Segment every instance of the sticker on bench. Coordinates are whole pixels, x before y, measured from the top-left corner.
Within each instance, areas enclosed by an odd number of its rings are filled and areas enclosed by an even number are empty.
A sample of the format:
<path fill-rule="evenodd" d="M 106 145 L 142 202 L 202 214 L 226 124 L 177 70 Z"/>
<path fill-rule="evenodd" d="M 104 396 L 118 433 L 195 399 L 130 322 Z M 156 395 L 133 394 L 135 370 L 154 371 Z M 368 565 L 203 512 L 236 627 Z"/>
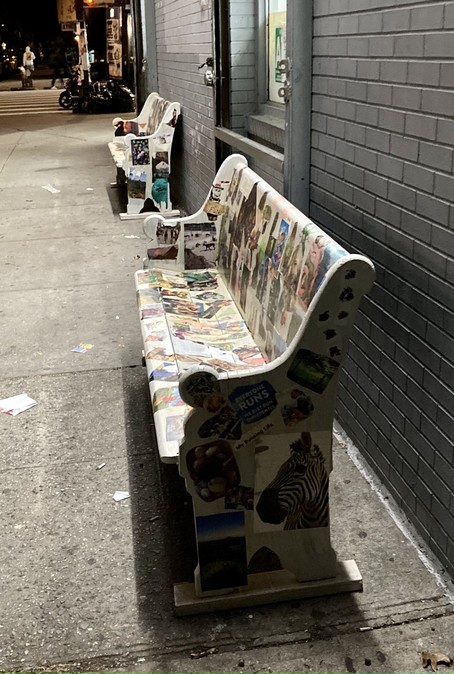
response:
<path fill-rule="evenodd" d="M 336 372 L 340 364 L 328 356 L 321 355 L 306 349 L 300 349 L 297 353 L 286 375 L 298 384 L 317 393 L 322 394 Z"/>
<path fill-rule="evenodd" d="M 247 424 L 254 423 L 268 416 L 273 412 L 277 405 L 275 388 L 267 381 L 263 381 L 252 385 L 238 387 L 229 395 L 229 399 L 239 417 Z"/>
<path fill-rule="evenodd" d="M 211 502 L 226 496 L 232 488 L 237 487 L 240 483 L 240 472 L 230 443 L 222 439 L 218 439 L 203 445 L 200 445 L 190 450 L 186 456 L 186 464 L 190 477 L 194 484 L 196 492 L 201 499 L 207 502 Z"/>
<path fill-rule="evenodd" d="M 200 438 L 206 438 L 212 436 L 216 436 L 222 439 L 240 439 L 242 435 L 242 424 L 241 420 L 230 406 L 225 405 L 219 412 L 203 423 L 198 432 Z"/>
<path fill-rule="evenodd" d="M 172 407 L 178 406 L 185 405 L 184 401 L 180 398 L 178 389 L 177 385 L 173 387 L 164 387 L 159 389 L 154 392 L 152 401 L 154 412 L 158 412 L 158 411 Z"/>
<path fill-rule="evenodd" d="M 268 450 L 256 454 L 255 495 L 256 503 L 254 515 L 254 531 L 259 532 L 327 527 L 329 522 L 328 479 L 329 473 L 324 453 L 321 448 L 326 444 L 326 433 L 314 434 L 304 432 L 292 438 L 288 436 L 276 437 L 275 442 Z M 288 448 L 286 457 L 285 444 Z"/>
<path fill-rule="evenodd" d="M 314 405 L 310 397 L 305 392 L 298 389 L 292 389 L 288 398 L 288 401 L 280 409 L 285 426 L 292 426 L 304 421 L 311 416 L 314 410 Z"/>
<path fill-rule="evenodd" d="M 131 139 L 131 148 L 132 164 L 133 166 L 140 165 L 150 165 L 150 158 L 149 139 L 143 139 L 137 138 L 135 139 Z"/>
<path fill-rule="evenodd" d="M 129 170 L 127 178 L 127 190 L 129 199 L 145 199 L 147 180 L 147 173 L 143 169 L 131 167 Z"/>
<path fill-rule="evenodd" d="M 204 592 L 227 588 L 233 588 L 247 585 L 247 557 L 244 512 L 240 511 L 213 515 L 195 517 L 196 526 L 200 582 L 200 589 Z"/>
<path fill-rule="evenodd" d="M 184 259 L 185 269 L 202 269 L 215 267 L 217 242 L 216 235 L 216 226 L 210 222 L 192 223 L 184 225 Z"/>

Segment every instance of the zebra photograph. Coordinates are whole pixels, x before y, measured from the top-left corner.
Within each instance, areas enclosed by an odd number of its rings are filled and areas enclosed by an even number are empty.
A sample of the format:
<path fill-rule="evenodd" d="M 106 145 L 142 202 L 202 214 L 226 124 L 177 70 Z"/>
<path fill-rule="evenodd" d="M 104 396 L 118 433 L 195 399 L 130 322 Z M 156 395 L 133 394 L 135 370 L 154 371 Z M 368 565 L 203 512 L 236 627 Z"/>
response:
<path fill-rule="evenodd" d="M 329 522 L 329 495 L 328 491 L 329 481 L 324 457 L 318 445 L 312 442 L 311 432 L 302 432 L 300 437 L 290 444 L 290 457 L 280 466 L 274 479 L 263 489 L 256 506 L 256 512 L 262 522 L 275 525 L 284 523 L 283 530 L 327 527 Z"/>

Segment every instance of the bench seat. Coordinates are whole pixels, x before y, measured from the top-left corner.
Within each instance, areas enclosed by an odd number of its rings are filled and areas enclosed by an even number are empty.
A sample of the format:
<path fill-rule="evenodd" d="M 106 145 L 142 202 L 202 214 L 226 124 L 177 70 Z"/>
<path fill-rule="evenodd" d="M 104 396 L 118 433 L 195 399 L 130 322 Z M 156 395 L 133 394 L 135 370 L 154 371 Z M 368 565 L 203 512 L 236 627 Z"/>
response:
<path fill-rule="evenodd" d="M 179 394 L 178 381 L 182 373 L 195 365 L 212 367 L 218 372 L 237 372 L 263 365 L 266 360 L 249 331 L 219 272 L 203 270 L 192 272 L 173 272 L 155 268 L 136 272 L 135 279 L 145 358 L 155 425 L 161 459 L 165 462 L 177 462 L 179 453 L 179 445 L 183 438 L 185 417 L 192 408 L 184 403 Z"/>

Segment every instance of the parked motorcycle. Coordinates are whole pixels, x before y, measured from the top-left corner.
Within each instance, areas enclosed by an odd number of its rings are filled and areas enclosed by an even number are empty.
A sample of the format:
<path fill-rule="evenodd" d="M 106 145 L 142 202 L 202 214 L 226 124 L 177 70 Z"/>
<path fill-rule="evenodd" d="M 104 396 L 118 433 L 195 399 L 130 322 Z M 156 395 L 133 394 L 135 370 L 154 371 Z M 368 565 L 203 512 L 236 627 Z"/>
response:
<path fill-rule="evenodd" d="M 65 90 L 60 94 L 59 103 L 64 109 L 71 109 L 75 112 L 84 113 L 123 112 L 133 112 L 135 109 L 135 97 L 131 90 L 123 84 L 115 80 L 107 79 L 96 81 L 92 81 L 88 86 L 86 92 L 83 92 L 79 81 L 79 72 L 77 68 L 73 68 L 65 84 Z"/>
<path fill-rule="evenodd" d="M 64 109 L 70 109 L 73 105 L 73 100 L 79 96 L 79 75 L 77 69 L 72 69 L 70 74 L 65 83 L 65 88 L 62 92 L 59 97 L 59 105 Z"/>

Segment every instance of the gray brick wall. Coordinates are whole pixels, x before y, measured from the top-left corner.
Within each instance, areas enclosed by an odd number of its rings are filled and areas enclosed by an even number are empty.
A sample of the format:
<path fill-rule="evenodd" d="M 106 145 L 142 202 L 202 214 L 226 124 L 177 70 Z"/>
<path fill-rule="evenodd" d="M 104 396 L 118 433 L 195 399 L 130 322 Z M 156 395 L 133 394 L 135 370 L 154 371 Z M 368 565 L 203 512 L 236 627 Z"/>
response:
<path fill-rule="evenodd" d="M 454 314 L 454 182 L 453 173 L 454 117 L 454 0 L 314 0 L 313 105 L 311 215 L 349 249 L 365 253 L 377 264 L 377 283 L 365 301 L 350 348 L 347 370 L 341 384 L 338 419 L 454 578 L 454 452 L 453 448 Z"/>
<path fill-rule="evenodd" d="M 257 59 L 256 28 L 257 18 L 256 14 L 257 6 L 256 0 L 231 0 L 229 5 L 230 13 L 230 63 L 231 99 L 230 103 L 231 129 L 240 133 L 245 131 L 245 116 L 254 112 L 257 107 L 257 78 L 256 65 Z"/>
<path fill-rule="evenodd" d="M 207 195 L 215 173 L 213 121 L 213 90 L 203 84 L 203 70 L 198 70 L 199 65 L 212 55 L 212 26 L 211 5 L 205 10 L 200 0 L 148 0 L 155 2 L 158 75 L 158 90 L 161 95 L 169 100 L 179 101 L 183 108 L 173 143 L 171 178 L 171 191 L 173 202 L 190 212 L 197 210 Z"/>

